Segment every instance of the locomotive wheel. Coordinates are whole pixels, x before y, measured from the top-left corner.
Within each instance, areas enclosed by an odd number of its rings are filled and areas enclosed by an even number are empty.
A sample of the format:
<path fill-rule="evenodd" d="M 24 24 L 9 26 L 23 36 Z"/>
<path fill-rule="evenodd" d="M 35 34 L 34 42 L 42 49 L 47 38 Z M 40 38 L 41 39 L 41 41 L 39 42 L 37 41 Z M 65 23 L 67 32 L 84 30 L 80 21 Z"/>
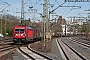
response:
<path fill-rule="evenodd" d="M 15 40 L 14 43 L 15 44 L 16 44 Z"/>
<path fill-rule="evenodd" d="M 13 40 L 14 44 L 18 43 L 17 42 Z"/>
<path fill-rule="evenodd" d="M 21 44 L 26 44 L 27 43 L 26 40 L 21 42 L 23 43 Z"/>

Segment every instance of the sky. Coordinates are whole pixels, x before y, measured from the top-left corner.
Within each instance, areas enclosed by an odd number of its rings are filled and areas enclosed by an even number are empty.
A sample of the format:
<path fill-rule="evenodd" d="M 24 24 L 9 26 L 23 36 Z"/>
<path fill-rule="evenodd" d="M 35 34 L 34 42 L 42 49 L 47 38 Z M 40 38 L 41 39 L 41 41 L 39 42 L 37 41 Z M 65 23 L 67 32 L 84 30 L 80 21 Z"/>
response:
<path fill-rule="evenodd" d="M 63 0 L 50 0 L 50 11 L 51 11 L 60 5 L 63 4 L 62 7 L 60 7 L 53 12 L 57 14 L 55 15 L 63 16 L 61 17 L 67 19 L 65 20 L 69 20 L 71 19 L 66 17 L 74 16 L 80 16 L 80 15 L 77 14 L 80 13 L 86 13 L 90 12 L 90 11 L 84 11 L 90 9 L 90 2 L 66 2 Z M 3 11 L 5 15 L 6 14 L 9 14 L 20 17 L 21 16 L 20 11 L 21 13 L 21 1 L 23 0 L 0 0 L 0 11 Z M 29 5 L 30 7 L 33 6 L 33 9 L 36 9 L 38 13 L 43 13 L 43 5 L 41 4 L 44 4 L 44 0 L 24 0 L 25 5 L 24 3 L 25 6 L 24 7 L 25 10 L 23 11 L 28 12 L 30 11 Z M 38 14 L 30 13 L 25 13 L 25 19 L 28 19 L 29 17 L 33 19 L 34 19 L 35 16 L 37 18 L 35 19 L 39 19 L 37 20 L 42 19 L 39 17 L 42 17 Z M 78 6 L 76 7 L 63 7 L 65 6 Z M 85 16 L 89 15 L 87 14 L 81 14 L 81 16 Z M 54 7 L 51 7 L 52 6 Z M 82 8 L 79 8 L 80 7 Z"/>

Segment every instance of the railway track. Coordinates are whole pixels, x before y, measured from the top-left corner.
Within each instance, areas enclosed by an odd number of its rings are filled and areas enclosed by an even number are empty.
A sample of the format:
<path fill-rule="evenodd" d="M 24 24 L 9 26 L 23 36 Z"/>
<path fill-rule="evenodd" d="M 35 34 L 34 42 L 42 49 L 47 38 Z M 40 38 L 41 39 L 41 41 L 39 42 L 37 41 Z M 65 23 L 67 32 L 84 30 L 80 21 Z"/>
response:
<path fill-rule="evenodd" d="M 12 39 L 14 38 L 11 37 L 7 38 L 9 37 L 0 39 L 0 46 L 4 45 L 8 45 L 13 43 Z"/>
<path fill-rule="evenodd" d="M 30 45 L 26 46 L 22 47 L 24 46 L 20 47 L 18 47 L 18 50 L 29 58 L 26 59 L 37 60 L 54 60 L 49 57 L 39 53 L 39 52 L 36 51 L 30 48 Z"/>
<path fill-rule="evenodd" d="M 44 55 L 39 53 L 40 52 L 36 52 L 36 51 L 31 49 L 30 47 L 26 45 L 21 45 L 23 46 L 19 45 L 13 45 L 13 43 L 11 39 L 13 38 L 7 38 L 5 39 L 1 39 L 0 42 L 1 42 L 0 45 L 0 52 L 5 52 L 9 51 L 18 47 L 19 52 L 20 51 L 28 57 L 30 58 L 28 59 L 34 60 L 38 60 L 36 59 L 43 60 L 52 60 L 52 59 Z M 2 53 L 3 55 L 5 54 L 3 53 Z M 10 42 L 11 42 L 11 43 L 10 44 Z"/>
<path fill-rule="evenodd" d="M 19 46 L 15 46 L 7 45 L 8 46 L 4 46 L 0 47 L 0 52 L 3 52 L 8 50 L 13 49 Z"/>
<path fill-rule="evenodd" d="M 18 47 L 18 50 L 29 58 L 26 59 L 37 60 L 54 60 L 49 57 L 39 53 L 39 52 L 36 51 L 30 48 L 30 45 L 26 46 L 22 47 L 24 46 L 20 47 Z"/>
<path fill-rule="evenodd" d="M 0 38 L 0 42 L 13 42 L 12 39 L 14 38 L 10 37 L 5 37 L 7 38 Z"/>
<path fill-rule="evenodd" d="M 58 46 L 63 59 L 66 60 L 85 60 L 87 59 L 83 56 L 70 46 L 61 39 L 57 39 L 56 42 L 57 40 L 57 44 Z"/>
<path fill-rule="evenodd" d="M 83 41 L 78 38 L 74 39 L 72 38 L 68 38 L 69 40 L 79 44 L 84 46 L 90 48 L 90 42 L 89 42 L 86 40 L 83 40 Z M 88 42 L 86 44 L 86 41 Z"/>
<path fill-rule="evenodd" d="M 17 47 L 12 45 L 13 41 L 12 43 L 12 38 L 4 38 L 0 39 L 0 50 L 1 52 L 11 49 L 16 48 L 14 47 Z"/>
<path fill-rule="evenodd" d="M 12 38 L 11 37 L 9 38 L 4 38 L 0 39 L 0 57 L 8 53 L 14 49 L 20 46 L 21 45 L 13 45 Z"/>

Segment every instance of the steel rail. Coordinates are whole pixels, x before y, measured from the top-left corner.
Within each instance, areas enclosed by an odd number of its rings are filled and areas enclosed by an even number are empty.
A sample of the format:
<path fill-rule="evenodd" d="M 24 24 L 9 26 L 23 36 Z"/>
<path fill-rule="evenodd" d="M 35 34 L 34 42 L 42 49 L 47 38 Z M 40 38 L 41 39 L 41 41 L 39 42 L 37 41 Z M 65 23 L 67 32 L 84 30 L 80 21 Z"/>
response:
<path fill-rule="evenodd" d="M 4 46 L 6 47 L 1 47 L 0 50 L 2 52 L 12 49 L 16 48 L 17 47 L 19 46 Z"/>
<path fill-rule="evenodd" d="M 90 48 L 90 44 L 87 44 L 81 41 L 79 41 L 75 39 L 71 40 L 73 39 L 68 39 L 74 42 L 84 46 Z"/>
<path fill-rule="evenodd" d="M 65 42 L 61 40 L 64 44 L 68 46 L 71 50 L 79 56 L 82 60 L 86 60 L 86 58 L 84 57 L 76 51 L 66 43 Z"/>
<path fill-rule="evenodd" d="M 40 53 L 30 48 L 29 47 L 28 45 L 27 47 L 28 49 L 33 52 L 47 59 L 52 60 L 53 60 L 53 59 Z"/>
<path fill-rule="evenodd" d="M 26 48 L 30 51 L 35 54 L 34 55 L 36 54 L 37 55 L 41 56 L 41 57 L 36 56 L 40 59 L 40 58 L 43 59 L 43 58 L 47 60 L 54 60 L 42 54 L 40 54 L 39 52 L 36 52 L 35 50 L 33 50 L 27 46 Z M 17 48 L 20 50 L 23 54 L 30 58 L 30 59 L 32 59 L 32 60 L 37 60 L 35 59 L 35 56 L 34 57 L 28 54 L 22 50 L 20 47 Z M 30 54 L 31 54 L 31 53 Z M 32 54 L 33 55 L 33 54 Z"/>
<path fill-rule="evenodd" d="M 80 54 L 70 46 L 61 39 L 62 43 L 63 43 L 72 51 L 79 57 L 83 60 L 86 60 L 86 58 Z M 64 51 L 65 57 L 66 55 L 67 60 L 69 60 L 69 58 Z M 58 40 L 59 46 L 60 44 Z M 64 49 L 62 48 L 61 48 L 62 50 Z"/>
<path fill-rule="evenodd" d="M 19 46 L 18 48 L 23 54 L 27 56 L 33 60 L 35 60 L 35 59 L 23 51 L 22 52 L 22 48 L 21 50 Z"/>
<path fill-rule="evenodd" d="M 64 50 L 58 40 L 57 41 L 61 49 L 65 56 L 67 60 L 69 60 L 69 58 L 66 54 Z"/>

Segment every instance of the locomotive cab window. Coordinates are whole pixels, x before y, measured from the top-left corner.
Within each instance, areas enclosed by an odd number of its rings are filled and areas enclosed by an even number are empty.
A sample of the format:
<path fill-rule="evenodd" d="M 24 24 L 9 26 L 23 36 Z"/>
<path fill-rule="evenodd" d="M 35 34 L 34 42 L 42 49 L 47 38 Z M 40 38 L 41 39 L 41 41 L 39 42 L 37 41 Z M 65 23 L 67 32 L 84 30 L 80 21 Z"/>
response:
<path fill-rule="evenodd" d="M 19 29 L 15 29 L 16 32 L 19 32 Z"/>
<path fill-rule="evenodd" d="M 19 29 L 15 29 L 15 32 L 21 33 L 25 33 L 24 32 L 25 29 L 22 29 L 18 28 Z"/>

